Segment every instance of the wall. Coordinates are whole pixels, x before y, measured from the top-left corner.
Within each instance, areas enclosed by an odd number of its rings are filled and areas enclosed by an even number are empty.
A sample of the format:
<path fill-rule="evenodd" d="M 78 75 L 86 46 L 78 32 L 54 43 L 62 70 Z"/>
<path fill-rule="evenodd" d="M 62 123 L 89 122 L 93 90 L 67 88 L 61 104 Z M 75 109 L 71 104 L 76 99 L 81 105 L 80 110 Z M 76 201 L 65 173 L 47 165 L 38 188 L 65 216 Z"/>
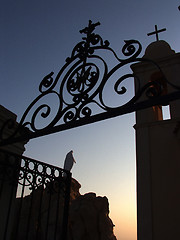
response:
<path fill-rule="evenodd" d="M 15 220 L 11 217 L 9 221 L 10 212 L 10 210 L 13 217 L 13 213 L 15 204 L 16 194 L 16 190 L 17 184 L 13 181 L 11 181 L 11 177 L 13 179 L 14 175 L 14 171 L 10 171 L 6 172 L 5 164 L 10 164 L 8 165 L 13 166 L 15 162 L 13 161 L 16 161 L 12 158 L 8 161 L 5 154 L 2 152 L 0 152 L 0 239 L 4 239 L 5 234 L 7 236 L 6 240 L 10 239 L 12 228 L 12 226 L 14 221 Z M 11 135 L 18 124 L 16 121 L 16 115 L 0 105 L 0 130 L 3 125 L 8 119 L 12 119 L 15 123 L 14 128 L 9 129 L 7 128 L 5 132 L 4 137 L 12 136 Z M 25 150 L 24 145 L 26 143 L 17 143 L 12 145 L 3 147 L 0 148 L 16 153 L 21 155 L 24 151 Z M 7 222 L 9 222 L 8 226 Z M 13 169 L 12 167 L 11 170 Z"/>

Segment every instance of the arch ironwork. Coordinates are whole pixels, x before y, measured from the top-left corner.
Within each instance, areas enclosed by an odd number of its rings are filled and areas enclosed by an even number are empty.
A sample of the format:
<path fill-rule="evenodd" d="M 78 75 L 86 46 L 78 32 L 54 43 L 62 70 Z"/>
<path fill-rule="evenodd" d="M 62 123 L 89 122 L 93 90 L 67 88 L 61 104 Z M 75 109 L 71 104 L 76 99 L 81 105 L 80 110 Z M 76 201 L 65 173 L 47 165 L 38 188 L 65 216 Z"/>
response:
<path fill-rule="evenodd" d="M 82 39 L 73 49 L 70 57 L 67 58 L 65 64 L 60 70 L 56 76 L 53 71 L 44 77 L 39 86 L 39 95 L 28 107 L 25 111 L 16 129 L 10 137 L 4 138 L 4 132 L 9 128 L 14 128 L 14 120 L 9 119 L 3 126 L 0 131 L 1 140 L 0 145 L 4 145 L 19 141 L 23 141 L 80 126 L 110 118 L 156 105 L 166 105 L 171 101 L 180 98 L 180 86 L 176 86 L 171 83 L 164 77 L 165 81 L 176 90 L 168 95 L 163 95 L 163 84 L 157 81 L 152 81 L 142 86 L 140 79 L 133 73 L 126 73 L 117 77 L 118 69 L 123 69 L 126 65 L 138 62 L 148 62 L 155 66 L 160 71 L 163 73 L 159 66 L 151 60 L 139 57 L 142 50 L 140 42 L 136 40 L 126 40 L 122 50 L 122 57 L 119 57 L 111 47 L 109 41 L 105 40 L 105 42 L 99 34 L 93 33 L 100 22 L 94 23 L 90 20 L 88 26 L 79 31 L 83 35 Z M 113 88 L 114 93 L 121 97 L 127 94 L 127 88 L 124 84 L 128 78 L 135 78 L 138 83 L 138 86 L 133 96 L 124 103 L 118 102 L 116 106 L 108 105 L 105 100 L 104 90 L 113 77 L 115 79 Z M 57 103 L 57 107 L 54 113 L 50 104 L 42 101 L 48 96 L 55 96 Z M 106 53 L 112 54 L 114 60 L 109 64 L 104 57 Z M 37 119 L 43 119 L 47 120 L 46 124 L 37 127 Z M 141 95 L 146 95 L 146 100 L 140 101 Z"/>

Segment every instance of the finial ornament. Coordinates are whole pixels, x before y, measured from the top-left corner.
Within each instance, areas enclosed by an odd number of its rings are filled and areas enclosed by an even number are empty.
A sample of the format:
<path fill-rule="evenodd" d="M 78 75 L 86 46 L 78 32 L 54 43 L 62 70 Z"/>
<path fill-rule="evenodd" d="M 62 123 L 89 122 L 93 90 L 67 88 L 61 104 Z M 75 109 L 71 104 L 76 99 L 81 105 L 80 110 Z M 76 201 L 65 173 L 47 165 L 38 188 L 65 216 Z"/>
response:
<path fill-rule="evenodd" d="M 159 38 L 158 33 L 165 31 L 166 31 L 166 28 L 165 28 L 158 30 L 157 25 L 155 25 L 155 31 L 147 34 L 147 36 L 154 35 L 155 33 L 156 37 L 156 41 L 159 41 Z"/>
<path fill-rule="evenodd" d="M 100 25 L 100 22 L 94 23 L 94 25 L 90 19 L 89 22 L 88 27 L 86 27 L 78 32 L 87 34 L 87 36 L 93 32 L 95 30 L 96 26 Z"/>

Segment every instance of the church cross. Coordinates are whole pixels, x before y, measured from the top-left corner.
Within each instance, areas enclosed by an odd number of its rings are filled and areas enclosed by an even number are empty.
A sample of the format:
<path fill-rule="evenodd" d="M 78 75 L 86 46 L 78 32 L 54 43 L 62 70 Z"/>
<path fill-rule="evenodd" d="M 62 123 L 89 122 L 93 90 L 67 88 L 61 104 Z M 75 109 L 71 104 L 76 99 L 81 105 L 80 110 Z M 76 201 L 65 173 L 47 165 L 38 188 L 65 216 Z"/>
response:
<path fill-rule="evenodd" d="M 148 36 L 156 34 L 156 41 L 159 41 L 159 38 L 158 33 L 165 31 L 166 31 L 166 28 L 164 28 L 159 30 L 157 29 L 157 25 L 155 25 L 155 31 L 147 34 Z"/>

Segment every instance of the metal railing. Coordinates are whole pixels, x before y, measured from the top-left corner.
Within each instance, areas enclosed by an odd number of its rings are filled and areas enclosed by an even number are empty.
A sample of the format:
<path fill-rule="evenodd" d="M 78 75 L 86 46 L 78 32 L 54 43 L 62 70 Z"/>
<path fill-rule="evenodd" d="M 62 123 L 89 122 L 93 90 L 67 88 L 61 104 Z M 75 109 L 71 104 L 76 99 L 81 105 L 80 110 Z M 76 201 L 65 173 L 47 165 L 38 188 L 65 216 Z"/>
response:
<path fill-rule="evenodd" d="M 67 239 L 68 216 L 68 212 L 70 196 L 71 173 L 60 168 L 26 157 L 5 151 L 0 150 L 0 213 L 0 238 L 4 240 L 18 239 L 19 240 L 33 240 L 37 239 L 46 240 Z"/>

